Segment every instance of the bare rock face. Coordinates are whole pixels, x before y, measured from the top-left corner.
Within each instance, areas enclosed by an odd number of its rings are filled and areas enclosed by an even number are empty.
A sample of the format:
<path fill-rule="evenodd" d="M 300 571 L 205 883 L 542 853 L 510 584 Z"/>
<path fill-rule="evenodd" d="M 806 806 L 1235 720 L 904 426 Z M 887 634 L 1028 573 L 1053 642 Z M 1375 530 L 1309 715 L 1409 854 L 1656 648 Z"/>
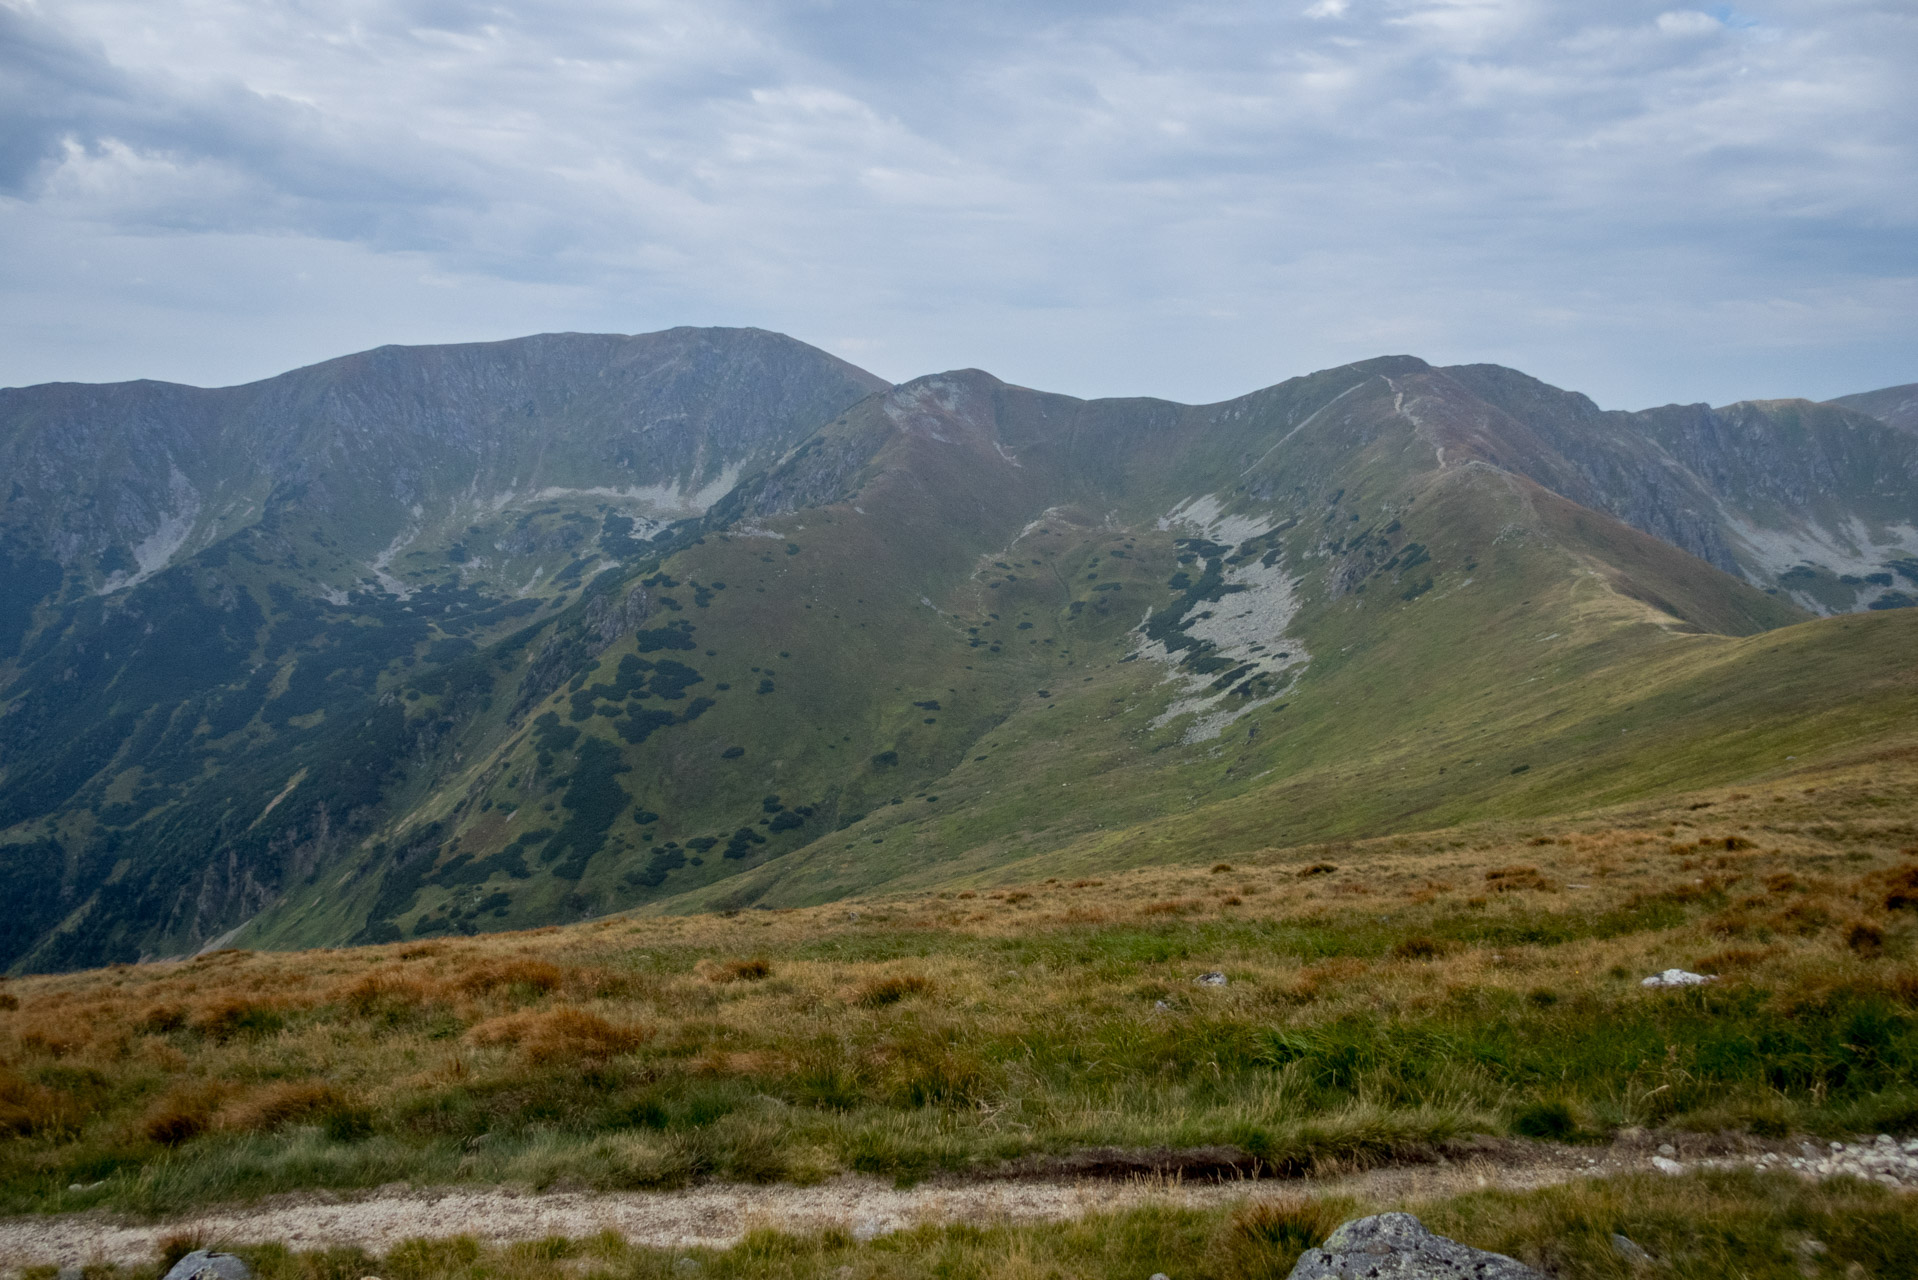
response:
<path fill-rule="evenodd" d="M 1543 1274 L 1507 1256 L 1478 1250 L 1428 1231 L 1413 1214 L 1393 1212 L 1353 1220 L 1340 1225 L 1319 1248 L 1306 1250 L 1290 1274 L 1289 1280 L 1536 1280 L 1545 1280 Z"/>

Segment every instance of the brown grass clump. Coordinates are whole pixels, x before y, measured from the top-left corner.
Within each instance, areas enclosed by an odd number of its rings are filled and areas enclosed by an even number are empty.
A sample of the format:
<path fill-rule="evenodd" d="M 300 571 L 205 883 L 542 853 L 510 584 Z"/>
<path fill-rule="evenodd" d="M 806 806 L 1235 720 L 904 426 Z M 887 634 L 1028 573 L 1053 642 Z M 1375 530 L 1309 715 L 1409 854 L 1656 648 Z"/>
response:
<path fill-rule="evenodd" d="M 161 1035 L 182 1029 L 187 1024 L 188 1010 L 178 1002 L 162 1001 L 149 1006 L 145 1009 L 135 1023 L 135 1030 L 145 1034 Z"/>
<path fill-rule="evenodd" d="M 712 981 L 721 983 L 740 982 L 755 982 L 768 978 L 772 972 L 772 965 L 764 958 L 734 960 L 724 963 L 712 976 Z"/>
<path fill-rule="evenodd" d="M 1918 863 L 1893 869 L 1885 875 L 1886 892 L 1883 903 L 1886 910 L 1907 910 L 1918 909 Z"/>
<path fill-rule="evenodd" d="M 631 1026 L 617 1026 L 595 1014 L 571 1006 L 551 1010 L 508 1014 L 482 1022 L 467 1033 L 467 1042 L 481 1046 L 513 1045 L 531 1061 L 541 1063 L 604 1059 L 638 1048 L 651 1035 L 647 1029 Z"/>
<path fill-rule="evenodd" d="M 332 1110 L 341 1104 L 340 1095 L 329 1085 L 319 1080 L 279 1082 L 228 1103 L 217 1115 L 218 1127 L 242 1131 L 268 1131 L 287 1123 Z"/>
<path fill-rule="evenodd" d="M 1445 947 L 1440 941 L 1425 935 L 1413 935 L 1400 940 L 1392 949 L 1392 953 L 1395 958 L 1406 960 L 1431 960 L 1443 954 Z"/>
<path fill-rule="evenodd" d="M 91 1028 L 84 1022 L 65 1016 L 43 1018 L 29 1025 L 21 1031 L 19 1038 L 22 1048 L 57 1058 L 65 1057 L 85 1047 L 92 1039 Z"/>
<path fill-rule="evenodd" d="M 1141 914 L 1149 916 L 1169 916 L 1191 914 L 1205 909 L 1205 903 L 1194 899 L 1173 899 L 1148 903 L 1141 910 Z"/>
<path fill-rule="evenodd" d="M 240 997 L 225 997 L 216 999 L 200 1009 L 188 1024 L 191 1029 L 218 1043 L 224 1043 L 244 1035 L 266 1035 L 279 1030 L 284 1024 L 283 1013 L 276 1003 Z"/>
<path fill-rule="evenodd" d="M 1303 868 L 1297 873 L 1300 878 L 1306 878 L 1338 872 L 1337 865 L 1327 862 L 1317 862 Z"/>
<path fill-rule="evenodd" d="M 31 1082 L 10 1071 L 0 1070 L 0 1134 L 24 1137 L 51 1128 L 62 1128 L 66 1120 L 59 1096 L 42 1085 Z"/>
<path fill-rule="evenodd" d="M 140 1122 L 140 1132 L 149 1140 L 165 1146 L 180 1146 L 204 1132 L 210 1127 L 217 1100 L 217 1090 L 204 1084 L 189 1083 L 179 1085 L 157 1100 L 148 1110 Z"/>
<path fill-rule="evenodd" d="M 1875 958 L 1882 954 L 1885 935 L 1883 929 L 1868 921 L 1858 920 L 1848 926 L 1844 935 L 1846 944 L 1852 951 L 1865 958 Z"/>
<path fill-rule="evenodd" d="M 355 980 L 342 985 L 335 993 L 335 998 L 354 1014 L 364 1017 L 382 1016 L 393 1017 L 412 1012 L 429 1002 L 433 996 L 432 988 L 424 981 L 390 969 L 368 972 Z"/>
<path fill-rule="evenodd" d="M 1510 865 L 1489 870 L 1484 873 L 1484 879 L 1491 890 L 1498 893 L 1521 891 L 1549 891 L 1555 887 L 1532 865 Z"/>
<path fill-rule="evenodd" d="M 471 995 L 485 994 L 498 990 L 519 988 L 542 995 L 549 994 L 559 989 L 564 980 L 565 974 L 558 966 L 543 960 L 518 958 L 487 963 L 468 969 L 458 980 L 459 989 Z"/>
<path fill-rule="evenodd" d="M 853 1002 L 864 1008 L 878 1008 L 895 1004 L 908 997 L 923 994 L 931 990 L 932 983 L 922 975 L 908 974 L 875 979 L 862 985 L 855 994 Z"/>
<path fill-rule="evenodd" d="M 1778 952 L 1778 948 L 1731 947 L 1714 952 L 1700 958 L 1696 965 L 1700 972 L 1721 974 L 1753 967 L 1769 959 Z"/>

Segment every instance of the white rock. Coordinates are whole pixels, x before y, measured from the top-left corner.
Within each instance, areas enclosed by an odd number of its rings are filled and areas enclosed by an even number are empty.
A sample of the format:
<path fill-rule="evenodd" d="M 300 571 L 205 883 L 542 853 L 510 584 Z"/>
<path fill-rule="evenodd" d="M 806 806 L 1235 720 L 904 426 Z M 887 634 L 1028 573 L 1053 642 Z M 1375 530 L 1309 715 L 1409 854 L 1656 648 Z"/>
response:
<path fill-rule="evenodd" d="M 1642 980 L 1641 985 L 1645 987 L 1685 987 L 1705 984 L 1716 980 L 1715 975 L 1701 975 L 1676 968 L 1672 968 Z"/>
<path fill-rule="evenodd" d="M 1660 1171 L 1672 1175 L 1681 1174 L 1684 1170 L 1684 1166 L 1678 1161 L 1662 1156 L 1654 1156 L 1651 1161 L 1654 1167 Z"/>

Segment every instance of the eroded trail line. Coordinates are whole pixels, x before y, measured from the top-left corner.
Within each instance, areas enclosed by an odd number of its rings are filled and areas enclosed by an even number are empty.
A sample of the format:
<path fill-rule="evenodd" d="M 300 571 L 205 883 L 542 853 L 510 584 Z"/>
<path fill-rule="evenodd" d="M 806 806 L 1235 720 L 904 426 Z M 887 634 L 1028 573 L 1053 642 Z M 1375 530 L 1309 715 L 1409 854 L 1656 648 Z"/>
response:
<path fill-rule="evenodd" d="M 379 1254 L 410 1238 L 468 1235 L 489 1243 L 587 1236 L 610 1230 L 637 1244 L 666 1248 L 729 1247 L 755 1227 L 805 1233 L 839 1226 L 864 1239 L 925 1223 L 1011 1223 L 1056 1221 L 1146 1204 L 1210 1207 L 1248 1198 L 1334 1191 L 1401 1202 L 1437 1198 L 1478 1186 L 1538 1187 L 1601 1170 L 1568 1162 L 1537 1162 L 1514 1167 L 1490 1161 L 1472 1160 L 1380 1170 L 1340 1179 L 1182 1182 L 1162 1179 L 1094 1180 L 1046 1179 L 927 1184 L 905 1190 L 873 1178 L 846 1176 L 812 1187 L 711 1184 L 659 1193 L 530 1192 L 463 1189 L 383 1191 L 352 1197 L 313 1192 L 274 1197 L 253 1205 L 219 1208 L 152 1222 L 137 1222 L 104 1212 L 0 1219 L 0 1257 L 14 1274 L 29 1266 L 150 1262 L 164 1239 L 185 1233 L 216 1246 L 278 1241 L 296 1250 L 355 1245 Z"/>

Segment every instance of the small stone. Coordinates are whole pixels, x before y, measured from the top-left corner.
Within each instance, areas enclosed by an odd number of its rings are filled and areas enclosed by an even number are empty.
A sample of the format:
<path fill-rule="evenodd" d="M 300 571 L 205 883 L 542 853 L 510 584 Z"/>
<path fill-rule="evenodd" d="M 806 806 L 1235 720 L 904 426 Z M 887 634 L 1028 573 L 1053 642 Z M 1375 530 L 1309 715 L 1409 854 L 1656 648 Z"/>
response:
<path fill-rule="evenodd" d="M 856 1240 L 863 1243 L 871 1240 L 886 1232 L 886 1228 L 883 1222 L 876 1218 L 870 1218 L 861 1222 L 853 1228 L 852 1234 Z"/>
<path fill-rule="evenodd" d="M 1155 1003 L 1155 1011 L 1169 1011 L 1172 1007 L 1166 1000 L 1157 1000 Z"/>
<path fill-rule="evenodd" d="M 195 1250 L 182 1257 L 165 1275 L 164 1280 L 253 1280 L 253 1272 L 243 1260 L 232 1254 L 206 1250 Z"/>
<path fill-rule="evenodd" d="M 1148 1280 L 1171 1280 L 1165 1273 L 1162 1272 L 1158 1273 L 1154 1273 Z"/>
<path fill-rule="evenodd" d="M 84 1270 L 80 1265 L 68 1264 L 59 1268 L 56 1274 L 55 1280 L 84 1280 Z"/>
<path fill-rule="evenodd" d="M 1678 1161 L 1662 1156 L 1653 1156 L 1651 1162 L 1656 1169 L 1669 1175 L 1676 1175 L 1684 1172 L 1684 1166 Z"/>
<path fill-rule="evenodd" d="M 1321 1247 L 1306 1250 L 1290 1274 L 1289 1280 L 1341 1280 L 1362 1275 L 1370 1280 L 1426 1280 L 1430 1277 L 1470 1276 L 1475 1280 L 1545 1280 L 1540 1272 L 1504 1255 L 1478 1250 L 1430 1232 L 1411 1213 L 1393 1212 L 1348 1221 L 1334 1230 Z"/>
<path fill-rule="evenodd" d="M 1224 986 L 1228 984 L 1228 978 L 1223 972 L 1211 971 L 1201 975 L 1194 980 L 1196 984 L 1210 986 Z"/>
<path fill-rule="evenodd" d="M 1634 1241 L 1619 1233 L 1611 1233 L 1610 1240 L 1614 1251 L 1629 1262 L 1653 1262 L 1652 1256 Z"/>
<path fill-rule="evenodd" d="M 1660 1145 L 1657 1150 L 1659 1154 L 1668 1157 L 1672 1157 L 1676 1155 L 1676 1151 L 1675 1146 L 1669 1143 L 1665 1143 Z"/>

